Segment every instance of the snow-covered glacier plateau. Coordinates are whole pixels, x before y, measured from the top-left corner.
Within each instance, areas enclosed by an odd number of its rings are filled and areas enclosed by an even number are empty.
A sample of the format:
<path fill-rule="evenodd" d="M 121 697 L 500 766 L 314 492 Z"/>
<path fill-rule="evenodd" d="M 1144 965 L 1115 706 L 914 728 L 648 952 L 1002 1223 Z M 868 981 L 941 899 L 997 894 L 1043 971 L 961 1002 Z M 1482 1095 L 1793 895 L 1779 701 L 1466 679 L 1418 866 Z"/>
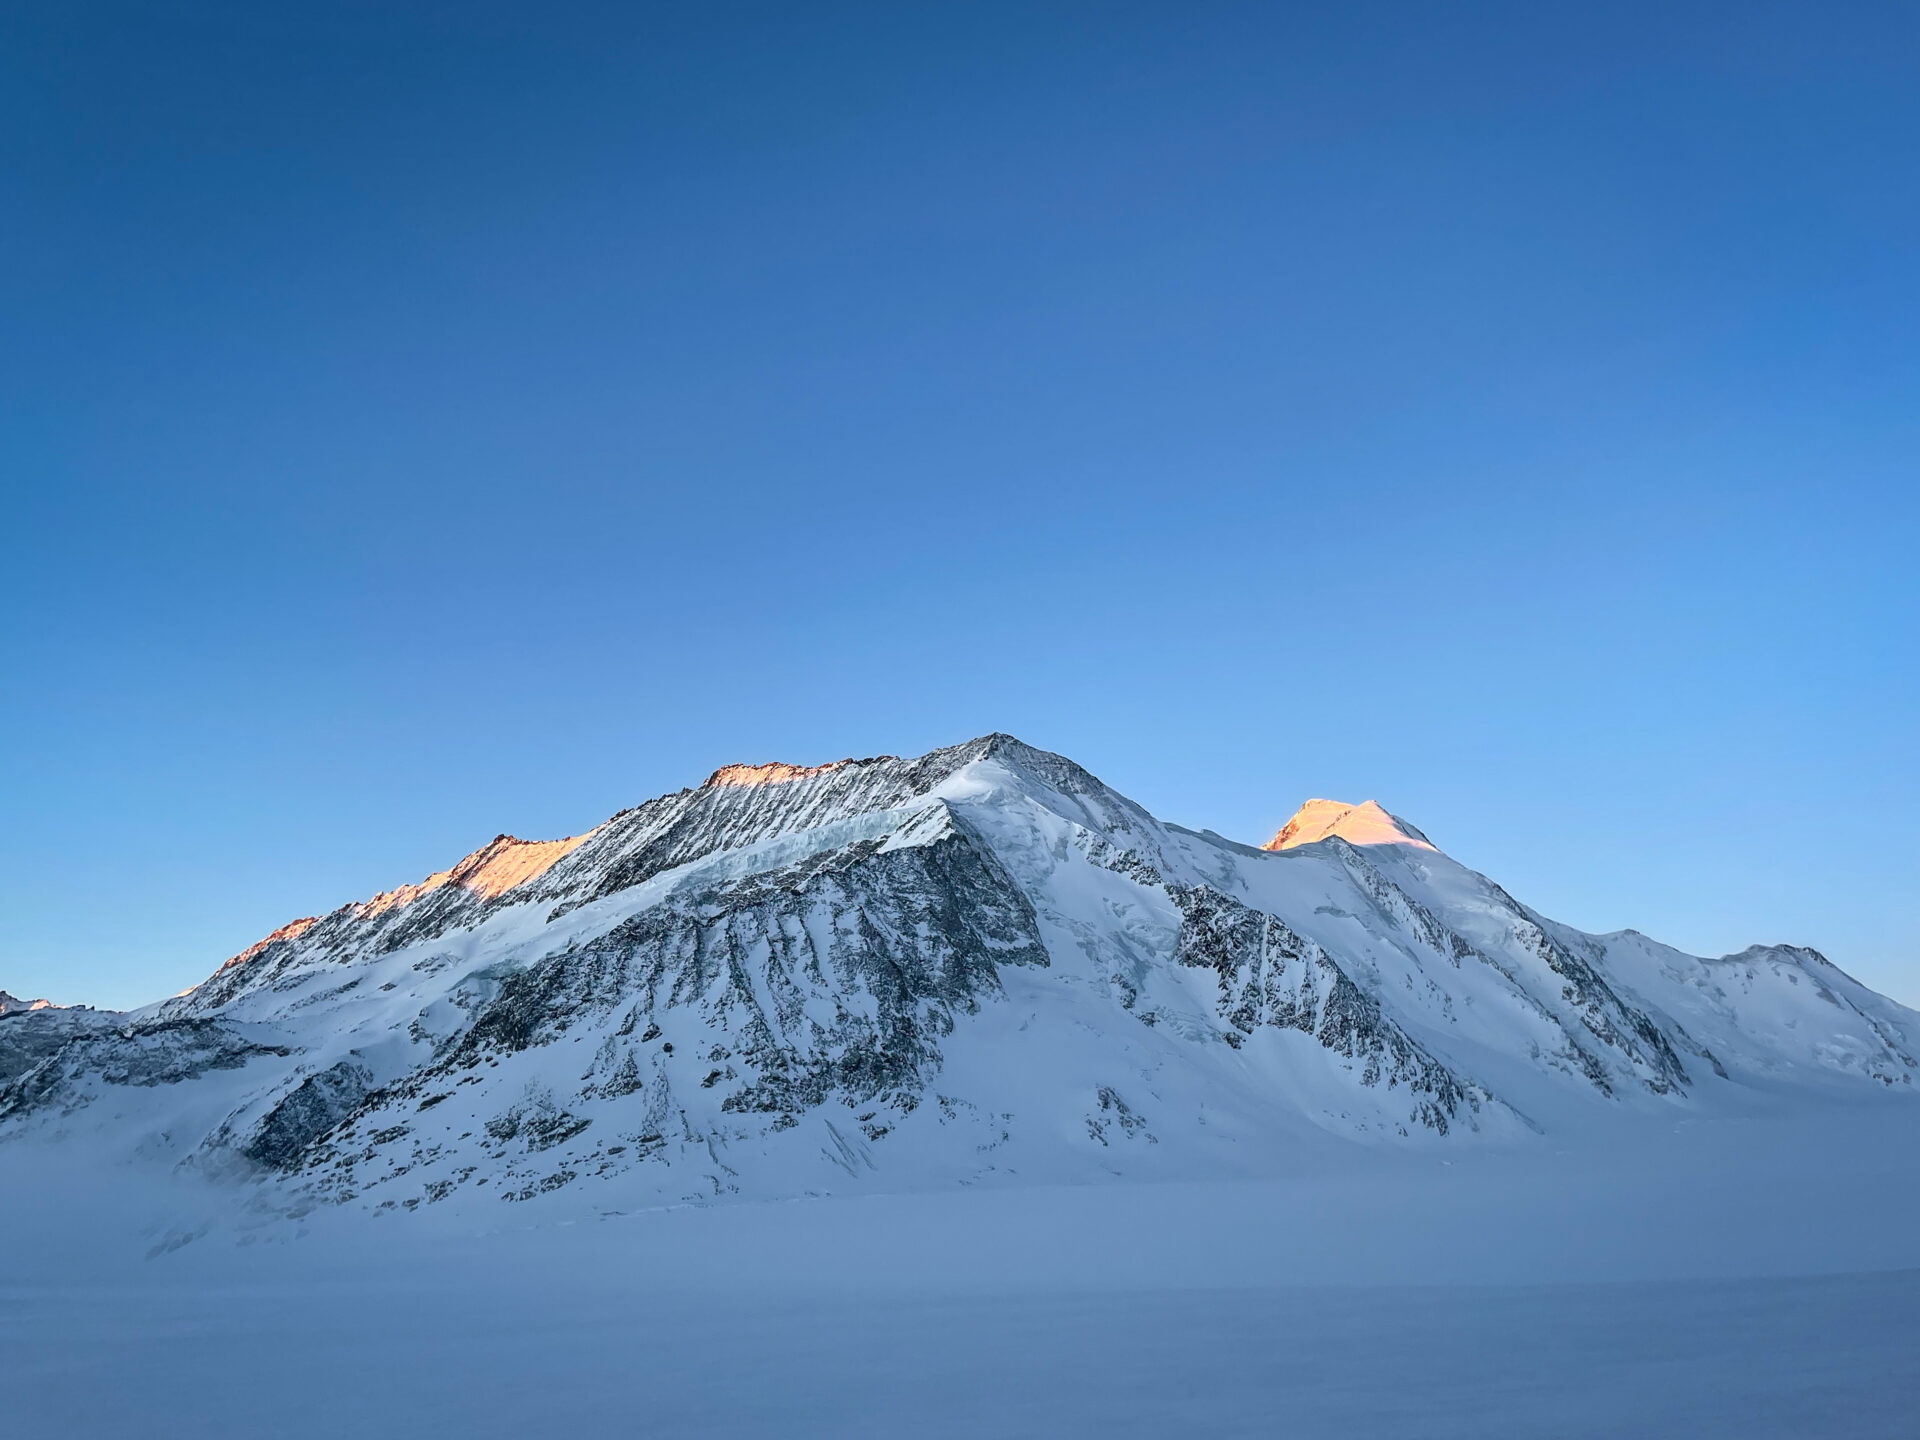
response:
<path fill-rule="evenodd" d="M 1633 931 L 1588 935 L 1538 914 L 1377 805 L 1311 800 L 1262 848 L 1162 822 L 1066 758 L 997 734 L 916 758 L 735 766 L 561 841 L 494 840 L 444 873 L 276 930 L 185 993 L 129 1013 L 0 1004 L 0 1215 L 14 1263 L 0 1314 L 23 1434 L 463 1433 L 962 1434 L 1914 1434 L 1920 1399 L 1920 1017 L 1796 945 L 1696 958 Z"/>

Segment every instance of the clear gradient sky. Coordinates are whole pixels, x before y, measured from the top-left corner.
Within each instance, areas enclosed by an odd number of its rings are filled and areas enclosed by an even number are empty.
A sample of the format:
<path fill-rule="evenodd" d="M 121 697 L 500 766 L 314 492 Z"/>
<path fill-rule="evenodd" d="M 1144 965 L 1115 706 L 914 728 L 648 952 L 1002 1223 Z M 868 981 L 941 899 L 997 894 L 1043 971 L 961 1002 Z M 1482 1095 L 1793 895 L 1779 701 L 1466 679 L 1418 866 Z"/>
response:
<path fill-rule="evenodd" d="M 761 6 L 20 3 L 0 9 L 0 988 L 119 1007 L 178 991 L 275 925 L 440 869 L 499 833 L 565 835 L 728 762 L 916 752 L 997 728 L 1070 755 L 1166 818 L 1260 842 L 1308 795 L 1377 799 L 1536 907 L 1587 929 L 1637 928 L 1704 954 L 1765 940 L 1807 943 L 1909 1003 L 1920 1002 L 1916 637 L 1920 594 L 1920 11 L 1911 5 Z"/>

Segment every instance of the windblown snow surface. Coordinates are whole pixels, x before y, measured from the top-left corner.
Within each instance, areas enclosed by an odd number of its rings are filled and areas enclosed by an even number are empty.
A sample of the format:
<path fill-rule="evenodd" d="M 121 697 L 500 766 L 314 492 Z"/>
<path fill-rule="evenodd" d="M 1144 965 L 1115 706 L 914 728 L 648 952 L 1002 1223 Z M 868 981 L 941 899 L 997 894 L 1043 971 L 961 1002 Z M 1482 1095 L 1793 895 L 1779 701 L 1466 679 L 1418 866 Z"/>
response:
<path fill-rule="evenodd" d="M 733 767 L 562 842 L 498 840 L 427 881 L 283 927 L 182 996 L 122 1016 L 44 1006 L 0 1012 L 1 1419 L 9 1436 L 638 1435 L 1911 1436 L 1920 1432 L 1920 1018 L 1794 946 L 1693 958 L 1632 932 L 1587 936 L 1536 914 L 1378 806 L 1313 800 L 1262 850 L 1162 823 L 1062 758 L 997 735 L 915 759 Z"/>

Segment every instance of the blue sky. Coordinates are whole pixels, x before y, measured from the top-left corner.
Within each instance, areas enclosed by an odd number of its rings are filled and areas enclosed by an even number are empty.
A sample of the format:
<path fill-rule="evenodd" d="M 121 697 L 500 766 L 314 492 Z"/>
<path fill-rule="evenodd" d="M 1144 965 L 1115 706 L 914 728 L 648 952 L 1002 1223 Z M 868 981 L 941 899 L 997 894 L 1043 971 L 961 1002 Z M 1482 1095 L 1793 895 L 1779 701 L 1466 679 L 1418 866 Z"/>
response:
<path fill-rule="evenodd" d="M 1308 795 L 1378 799 L 1539 909 L 1592 930 L 1631 926 L 1703 953 L 1771 939 L 1813 944 L 1881 989 L 1920 1003 L 1915 744 L 1920 334 L 1920 19 L 1911 7 L 1132 7 L 122 6 L 26 3 L 0 15 L 0 874 L 0 988 L 119 1006 L 180 990 L 273 926 L 439 869 L 499 833 L 565 835 L 728 762 L 914 752 L 998 728 L 1074 757 L 1166 818 L 1261 841 Z"/>

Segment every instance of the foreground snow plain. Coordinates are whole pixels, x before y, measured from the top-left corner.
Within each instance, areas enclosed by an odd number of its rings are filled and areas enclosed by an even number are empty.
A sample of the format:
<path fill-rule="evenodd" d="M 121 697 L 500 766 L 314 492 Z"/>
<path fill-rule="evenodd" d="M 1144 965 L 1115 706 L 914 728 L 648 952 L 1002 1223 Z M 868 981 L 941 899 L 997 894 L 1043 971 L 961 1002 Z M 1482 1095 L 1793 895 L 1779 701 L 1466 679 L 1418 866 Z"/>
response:
<path fill-rule="evenodd" d="M 653 1435 L 1910 1436 L 1920 1432 L 1920 1118 L 1913 1015 L 1789 946 L 1700 960 L 1636 935 L 1585 936 L 1540 917 L 1376 807 L 1311 803 L 1265 852 L 1161 824 L 1062 759 L 992 736 L 921 760 L 733 768 L 564 843 L 501 840 L 430 880 L 280 931 L 182 998 L 128 1017 L 10 1016 L 13 1033 L 16 1080 L 0 1088 L 0 1355 L 7 1436 Z"/>
<path fill-rule="evenodd" d="M 1548 1152 L 1306 1157 L 1298 1175 L 1265 1180 L 1094 1184 L 677 1207 L 595 1218 L 544 1196 L 489 1230 L 457 1211 L 373 1220 L 342 1210 L 239 1240 L 228 1230 L 153 1253 L 202 1198 L 76 1169 L 7 1167 L 0 1207 L 13 1258 L 0 1289 L 0 1352 L 8 1357 L 7 1434 L 26 1436 L 1018 1435 L 1911 1437 L 1920 1404 L 1920 1227 L 1914 1223 L 1920 1132 L 1908 1107 L 1887 1104 L 1603 1136 Z"/>

